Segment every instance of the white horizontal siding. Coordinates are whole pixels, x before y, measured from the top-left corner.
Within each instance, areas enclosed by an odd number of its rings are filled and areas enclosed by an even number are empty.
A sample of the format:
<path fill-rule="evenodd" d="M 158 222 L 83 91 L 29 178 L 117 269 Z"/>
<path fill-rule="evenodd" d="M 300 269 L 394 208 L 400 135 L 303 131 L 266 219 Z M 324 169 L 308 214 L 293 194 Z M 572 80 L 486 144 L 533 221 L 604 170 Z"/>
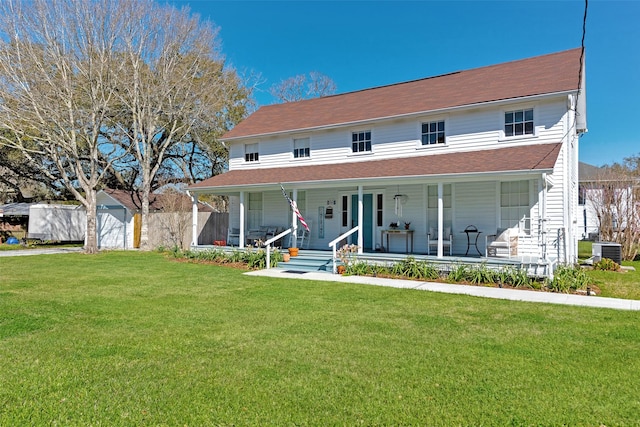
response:
<path fill-rule="evenodd" d="M 558 231 L 566 227 L 564 211 L 565 211 L 565 199 L 567 190 L 566 185 L 566 180 L 564 177 L 565 169 L 566 147 L 564 146 L 560 152 L 554 169 L 553 178 L 553 185 L 549 190 L 547 194 L 547 205 L 545 217 L 546 221 L 547 241 L 548 255 L 553 258 L 560 256 L 561 259 L 564 255 L 562 242 L 558 241 Z"/>
<path fill-rule="evenodd" d="M 482 182 L 457 183 L 454 190 L 455 198 L 455 204 L 453 225 L 454 237 L 454 252 L 465 254 L 467 247 L 467 239 L 466 235 L 463 231 L 467 226 L 472 225 L 476 227 L 481 233 L 478 238 L 478 247 L 483 256 L 485 252 L 485 237 L 490 234 L 495 234 L 497 227 L 497 186 L 496 182 L 487 181 Z M 470 234 L 470 237 L 476 237 Z"/>
<path fill-rule="evenodd" d="M 424 116 L 416 119 L 388 120 L 369 125 L 316 131 L 293 135 L 288 134 L 256 140 L 239 141 L 229 144 L 229 169 L 286 167 L 303 165 L 376 160 L 388 158 L 435 154 L 501 147 L 515 145 L 560 142 L 566 134 L 564 120 L 567 108 L 565 97 L 560 97 L 554 101 L 522 104 L 514 104 L 509 106 L 480 108 L 452 113 L 446 115 Z M 512 139 L 502 137 L 504 111 L 520 108 L 535 108 L 536 136 Z M 443 119 L 446 123 L 446 145 L 422 147 L 420 143 L 421 132 L 420 125 L 424 121 Z M 372 151 L 365 154 L 351 153 L 351 132 L 360 130 L 372 130 Z M 294 159 L 292 153 L 292 138 L 310 137 L 310 158 Z M 244 162 L 244 143 L 259 143 L 259 162 Z"/>
<path fill-rule="evenodd" d="M 449 147 L 453 150 L 463 149 L 467 150 L 471 148 L 486 149 L 498 144 L 502 125 L 501 112 L 495 108 L 488 110 L 474 110 L 467 113 L 460 113 L 450 116 L 446 123 L 447 141 Z"/>
<path fill-rule="evenodd" d="M 566 130 L 564 125 L 565 121 L 565 116 L 567 109 L 566 100 L 559 102 L 541 104 L 536 110 L 536 130 L 539 142 L 544 143 L 561 142 L 566 134 Z"/>

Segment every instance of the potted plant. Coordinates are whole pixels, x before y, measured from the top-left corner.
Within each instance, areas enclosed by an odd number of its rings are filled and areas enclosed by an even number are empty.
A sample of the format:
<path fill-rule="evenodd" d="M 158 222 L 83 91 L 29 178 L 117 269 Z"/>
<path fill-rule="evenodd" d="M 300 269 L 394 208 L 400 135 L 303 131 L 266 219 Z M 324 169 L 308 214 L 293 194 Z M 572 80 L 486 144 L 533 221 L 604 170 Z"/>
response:
<path fill-rule="evenodd" d="M 404 226 L 405 230 L 409 230 L 411 222 L 404 222 Z"/>
<path fill-rule="evenodd" d="M 354 244 L 346 244 L 337 250 L 337 255 L 343 264 L 336 267 L 336 269 L 339 274 L 343 274 L 346 270 L 347 266 L 352 262 L 352 257 L 354 257 L 358 250 L 358 246 Z"/>

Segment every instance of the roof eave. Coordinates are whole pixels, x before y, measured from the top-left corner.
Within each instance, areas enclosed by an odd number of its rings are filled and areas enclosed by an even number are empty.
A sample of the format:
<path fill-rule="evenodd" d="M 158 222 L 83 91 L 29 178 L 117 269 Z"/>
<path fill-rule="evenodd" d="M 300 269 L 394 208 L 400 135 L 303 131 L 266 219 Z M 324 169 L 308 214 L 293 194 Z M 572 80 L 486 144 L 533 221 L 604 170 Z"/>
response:
<path fill-rule="evenodd" d="M 264 183 L 198 187 L 190 187 L 189 192 L 193 194 L 214 193 L 233 193 L 241 191 L 249 191 L 270 189 L 277 188 L 281 185 L 290 188 L 304 189 L 317 188 L 355 186 L 360 185 L 368 181 L 383 182 L 393 185 L 400 182 L 405 184 L 420 183 L 424 183 L 425 179 L 437 181 L 459 182 L 477 178 L 489 179 L 493 179 L 501 177 L 507 177 L 529 175 L 539 175 L 543 173 L 553 173 L 553 167 L 549 168 L 523 169 L 518 170 L 473 172 L 457 173 L 416 175 L 358 178 L 325 179 L 301 181 L 263 182 Z"/>

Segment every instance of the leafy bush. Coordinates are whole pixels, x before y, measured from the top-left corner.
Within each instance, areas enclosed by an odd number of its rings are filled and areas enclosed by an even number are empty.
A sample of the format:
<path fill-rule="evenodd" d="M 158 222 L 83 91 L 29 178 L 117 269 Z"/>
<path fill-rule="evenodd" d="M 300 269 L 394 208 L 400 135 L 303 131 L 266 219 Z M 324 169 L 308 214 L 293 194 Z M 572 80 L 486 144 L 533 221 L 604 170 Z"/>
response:
<path fill-rule="evenodd" d="M 463 282 L 467 281 L 470 274 L 470 266 L 463 264 L 457 264 L 450 270 L 447 277 L 448 281 L 456 283 Z"/>
<path fill-rule="evenodd" d="M 391 273 L 396 276 L 406 277 L 411 279 L 434 280 L 440 278 L 440 272 L 435 266 L 427 261 L 419 261 L 412 257 L 408 257 L 403 260 L 395 264 L 391 269 Z"/>
<path fill-rule="evenodd" d="M 266 250 L 262 248 L 256 250 L 255 248 L 249 247 L 243 251 L 241 250 L 235 250 L 231 252 L 227 252 L 221 249 L 212 249 L 197 251 L 188 250 L 183 252 L 176 245 L 174 248 L 168 249 L 160 247 L 156 250 L 167 253 L 175 258 L 181 258 L 198 261 L 203 261 L 221 263 L 245 263 L 249 269 L 264 269 L 266 265 Z M 284 259 L 280 250 L 272 249 L 270 260 L 271 267 L 274 267 Z"/>
<path fill-rule="evenodd" d="M 484 263 L 479 266 L 477 266 L 468 270 L 468 274 L 467 281 L 474 284 L 486 284 L 495 283 L 494 272 L 491 270 Z"/>
<path fill-rule="evenodd" d="M 602 258 L 602 259 L 594 264 L 593 267 L 595 270 L 612 271 L 619 271 L 620 269 L 620 265 L 611 259 L 607 258 Z"/>
<path fill-rule="evenodd" d="M 535 280 L 529 276 L 525 270 L 509 266 L 500 269 L 494 273 L 494 277 L 496 281 L 499 285 L 505 285 L 515 287 L 517 288 L 522 287 L 529 287 L 534 288 L 536 287 Z"/>
<path fill-rule="evenodd" d="M 568 292 L 580 289 L 586 289 L 586 287 L 593 284 L 593 281 L 589 275 L 581 268 L 575 265 L 560 265 L 555 269 L 553 280 L 547 280 L 546 285 L 547 288 L 555 292 Z"/>
<path fill-rule="evenodd" d="M 361 261 L 355 261 L 357 262 L 352 262 L 345 264 L 345 270 L 346 274 L 351 275 L 359 275 L 363 276 L 368 275 L 372 275 L 375 270 L 371 264 L 370 266 L 367 262 Z"/>

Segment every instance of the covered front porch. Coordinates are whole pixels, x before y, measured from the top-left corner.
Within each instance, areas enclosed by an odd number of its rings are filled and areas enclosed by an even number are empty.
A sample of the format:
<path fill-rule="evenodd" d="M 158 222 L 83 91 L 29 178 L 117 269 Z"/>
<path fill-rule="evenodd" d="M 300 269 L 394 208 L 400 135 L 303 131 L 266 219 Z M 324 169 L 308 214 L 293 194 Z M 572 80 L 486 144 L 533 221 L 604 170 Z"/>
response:
<path fill-rule="evenodd" d="M 404 259 L 409 255 L 435 263 L 510 265 L 526 268 L 532 275 L 547 275 L 563 254 L 564 237 L 556 230 L 554 235 L 546 230 L 544 208 L 548 192 L 546 177 L 542 174 L 520 174 L 493 180 L 468 180 L 451 178 L 445 181 L 418 180 L 371 181 L 366 184 L 328 186 L 317 183 L 282 183 L 287 196 L 296 203 L 311 231 L 306 232 L 281 189 L 280 183 L 248 187 L 236 192 L 224 187 L 214 193 L 228 195 L 230 203 L 229 231 L 225 245 L 238 248 L 265 244 L 281 248 L 295 247 L 332 257 L 333 251 L 347 245 L 354 245 L 358 259 L 384 262 Z M 506 245 L 493 247 L 496 238 L 507 228 L 512 233 Z M 194 232 L 198 227 L 197 220 L 193 221 Z M 207 248 L 194 242 L 193 247 Z M 192 192 L 193 199 L 197 200 L 197 192 Z"/>
<path fill-rule="evenodd" d="M 320 251 L 335 250 L 346 244 L 354 245 L 357 255 L 376 254 L 422 255 L 438 259 L 477 259 L 536 260 L 536 264 L 549 265 L 571 259 L 572 240 L 569 215 L 562 212 L 567 191 L 561 178 L 554 180 L 554 168 L 558 163 L 559 144 L 485 150 L 463 155 L 447 154 L 375 161 L 354 161 L 349 163 L 233 170 L 188 187 L 195 205 L 200 194 L 226 195 L 229 199 L 229 232 L 226 244 L 242 248 L 248 245 L 269 243 L 281 247 L 293 246 Z M 291 205 L 295 205 L 309 226 L 310 232 L 304 231 L 299 217 Z M 197 215 L 193 214 L 193 231 L 197 235 Z M 196 237 L 191 245 L 198 246 Z"/>

